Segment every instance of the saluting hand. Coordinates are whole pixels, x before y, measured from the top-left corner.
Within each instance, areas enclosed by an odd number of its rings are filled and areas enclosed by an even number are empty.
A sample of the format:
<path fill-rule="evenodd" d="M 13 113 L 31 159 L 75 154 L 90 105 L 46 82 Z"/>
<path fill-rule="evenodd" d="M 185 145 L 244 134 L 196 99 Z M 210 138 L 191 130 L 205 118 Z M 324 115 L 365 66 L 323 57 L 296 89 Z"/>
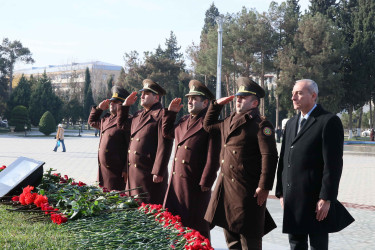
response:
<path fill-rule="evenodd" d="M 260 206 L 264 205 L 263 204 L 266 200 L 268 196 L 269 192 L 269 190 L 265 190 L 260 188 L 261 187 L 258 187 L 255 192 L 254 197 L 257 197 L 257 204 Z"/>
<path fill-rule="evenodd" d="M 318 214 L 316 214 L 316 218 L 319 222 L 320 221 L 324 220 L 327 216 L 330 208 L 330 201 L 325 201 L 327 200 L 320 199 L 317 203 L 315 212 Z"/>
<path fill-rule="evenodd" d="M 125 100 L 122 105 L 123 106 L 130 106 L 134 104 L 136 102 L 137 98 L 137 92 L 135 91 L 131 93 Z"/>
<path fill-rule="evenodd" d="M 97 107 L 102 110 L 107 110 L 109 107 L 110 101 L 111 100 L 107 99 L 105 100 L 100 103 L 99 104 Z"/>
<path fill-rule="evenodd" d="M 234 99 L 236 97 L 233 95 L 231 96 L 225 97 L 219 98 L 221 99 L 216 100 L 216 103 L 220 105 L 224 105 L 228 103 Z"/>
<path fill-rule="evenodd" d="M 169 105 L 168 110 L 174 112 L 178 113 L 183 106 L 181 103 L 181 98 L 174 98 Z"/>

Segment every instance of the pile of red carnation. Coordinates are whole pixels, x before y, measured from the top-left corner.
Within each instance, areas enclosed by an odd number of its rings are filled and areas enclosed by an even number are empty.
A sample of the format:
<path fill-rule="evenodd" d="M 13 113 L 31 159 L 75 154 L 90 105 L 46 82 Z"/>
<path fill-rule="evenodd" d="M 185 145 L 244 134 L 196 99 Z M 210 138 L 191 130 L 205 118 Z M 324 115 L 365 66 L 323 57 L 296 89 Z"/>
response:
<path fill-rule="evenodd" d="M 62 184 L 68 183 L 69 181 L 69 177 L 67 175 L 63 175 L 65 176 L 63 177 L 62 178 L 60 173 L 54 173 L 53 175 L 60 178 L 60 179 L 59 183 Z M 76 186 L 74 185 L 79 186 L 86 186 L 86 184 L 80 181 L 78 183 L 76 182 L 72 179 L 71 180 L 71 185 Z"/>
<path fill-rule="evenodd" d="M 0 172 L 4 170 L 6 167 L 7 166 L 3 165 L 0 167 Z"/>
<path fill-rule="evenodd" d="M 163 226 L 172 230 L 178 230 L 178 236 L 182 236 L 188 241 L 185 245 L 185 249 L 191 250 L 195 250 L 199 249 L 204 250 L 213 250 L 209 240 L 203 236 L 197 231 L 188 227 L 183 227 L 180 216 L 175 216 L 171 213 L 166 210 L 168 209 L 163 209 L 161 205 L 152 204 L 148 204 L 142 203 L 138 209 L 146 214 L 154 214 L 155 220 L 162 224 Z M 174 245 L 171 245 L 171 248 L 175 248 Z"/>
<path fill-rule="evenodd" d="M 33 204 L 40 208 L 41 208 L 42 211 L 45 211 L 45 214 L 49 214 L 51 215 L 51 219 L 53 223 L 59 224 L 67 222 L 67 217 L 63 216 L 59 213 L 58 214 L 58 209 L 56 208 L 51 207 L 48 202 L 48 198 L 45 196 L 30 192 L 35 189 L 34 188 L 33 186 L 28 186 L 23 189 L 23 193 L 19 196 L 15 196 L 11 199 L 15 202 L 19 202 L 22 205 L 31 205 Z"/>

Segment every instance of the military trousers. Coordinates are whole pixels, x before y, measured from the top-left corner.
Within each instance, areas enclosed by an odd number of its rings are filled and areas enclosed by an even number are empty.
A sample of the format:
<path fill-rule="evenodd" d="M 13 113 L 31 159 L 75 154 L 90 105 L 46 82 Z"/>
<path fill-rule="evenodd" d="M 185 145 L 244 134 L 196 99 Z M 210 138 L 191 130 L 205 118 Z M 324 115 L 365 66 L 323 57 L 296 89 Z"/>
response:
<path fill-rule="evenodd" d="M 251 237 L 241 234 L 235 233 L 225 229 L 223 229 L 228 249 L 249 250 L 261 250 L 262 248 L 262 238 L 255 238 Z"/>

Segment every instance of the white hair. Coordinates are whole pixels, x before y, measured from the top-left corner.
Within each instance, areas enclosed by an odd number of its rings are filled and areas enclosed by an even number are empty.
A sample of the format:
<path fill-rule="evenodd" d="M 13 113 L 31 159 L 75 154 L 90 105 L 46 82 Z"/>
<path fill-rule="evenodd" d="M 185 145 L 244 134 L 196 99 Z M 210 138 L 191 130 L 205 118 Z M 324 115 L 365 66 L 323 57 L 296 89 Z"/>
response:
<path fill-rule="evenodd" d="M 319 92 L 317 83 L 314 81 L 310 79 L 303 79 L 296 81 L 296 84 L 300 82 L 306 82 L 307 84 L 308 89 L 310 93 L 316 93 L 316 94 L 318 98 L 318 92 Z"/>

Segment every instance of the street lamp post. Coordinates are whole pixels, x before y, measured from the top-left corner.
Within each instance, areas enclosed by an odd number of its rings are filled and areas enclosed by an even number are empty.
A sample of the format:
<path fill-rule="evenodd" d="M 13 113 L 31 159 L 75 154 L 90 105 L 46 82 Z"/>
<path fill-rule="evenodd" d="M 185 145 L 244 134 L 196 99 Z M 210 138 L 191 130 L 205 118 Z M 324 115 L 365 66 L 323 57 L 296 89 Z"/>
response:
<path fill-rule="evenodd" d="M 224 17 L 221 15 L 215 18 L 216 23 L 217 21 L 218 27 L 218 43 L 217 62 L 217 76 L 216 95 L 216 99 L 222 98 L 221 97 L 221 76 L 222 58 L 222 34 L 223 30 L 222 25 L 223 25 Z"/>
<path fill-rule="evenodd" d="M 27 124 L 24 125 L 25 137 L 26 137 Z"/>

